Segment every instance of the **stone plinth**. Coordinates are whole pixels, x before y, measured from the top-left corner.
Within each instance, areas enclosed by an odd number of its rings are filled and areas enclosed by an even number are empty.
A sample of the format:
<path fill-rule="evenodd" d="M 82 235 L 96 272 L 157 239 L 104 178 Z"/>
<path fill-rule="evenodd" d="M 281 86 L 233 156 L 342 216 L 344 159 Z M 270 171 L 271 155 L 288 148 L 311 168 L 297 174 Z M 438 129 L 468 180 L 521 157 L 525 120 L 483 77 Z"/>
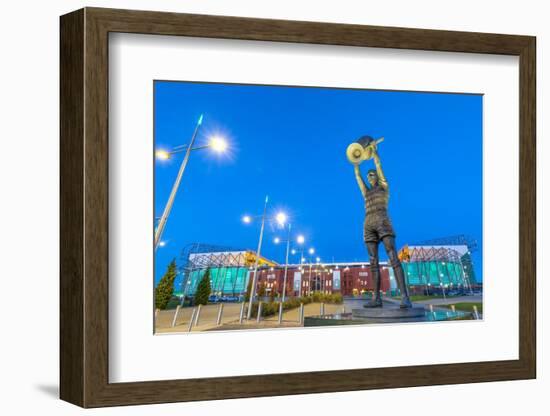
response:
<path fill-rule="evenodd" d="M 400 308 L 398 304 L 392 305 L 384 304 L 384 306 L 377 308 L 370 308 L 352 309 L 352 318 L 387 319 L 402 319 L 422 317 L 425 315 L 425 311 L 424 307 L 413 306 L 412 308 Z"/>

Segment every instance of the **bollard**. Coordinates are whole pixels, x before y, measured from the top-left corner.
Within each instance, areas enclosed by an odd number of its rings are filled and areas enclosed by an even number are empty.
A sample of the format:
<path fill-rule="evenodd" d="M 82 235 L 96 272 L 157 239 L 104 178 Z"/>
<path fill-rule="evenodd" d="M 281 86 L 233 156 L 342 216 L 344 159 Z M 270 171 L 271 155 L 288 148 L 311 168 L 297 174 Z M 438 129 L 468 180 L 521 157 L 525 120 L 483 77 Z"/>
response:
<path fill-rule="evenodd" d="M 160 310 L 161 309 L 157 308 L 155 310 L 155 318 L 153 320 L 155 323 L 155 330 L 157 327 L 157 318 L 159 314 Z"/>
<path fill-rule="evenodd" d="M 451 310 L 453 314 L 456 314 L 456 309 L 455 305 L 451 305 Z M 449 316 L 449 312 L 447 312 L 447 316 Z"/>
<path fill-rule="evenodd" d="M 434 309 L 432 304 L 430 304 L 429 307 L 430 312 L 433 316 L 435 319 L 435 314 Z"/>
<path fill-rule="evenodd" d="M 302 302 L 300 305 L 298 321 L 301 324 L 303 324 L 304 314 L 304 305 Z"/>
<path fill-rule="evenodd" d="M 193 308 L 189 323 L 188 328 L 188 332 L 191 332 L 196 312 L 196 308 Z"/>
<path fill-rule="evenodd" d="M 480 319 L 479 316 L 478 310 L 476 305 L 473 305 L 473 308 L 475 319 L 478 320 Z"/>
<path fill-rule="evenodd" d="M 282 323 L 283 307 L 283 302 L 279 302 L 279 309 L 278 324 L 280 324 Z"/>
<path fill-rule="evenodd" d="M 245 302 L 242 302 L 241 305 L 240 313 L 239 318 L 239 324 L 241 324 L 243 323 L 244 311 L 245 306 Z"/>
<path fill-rule="evenodd" d="M 180 308 L 180 305 L 177 305 L 172 322 L 171 327 L 174 327 L 176 324 L 176 322 Z"/>
<path fill-rule="evenodd" d="M 321 302 L 320 307 L 320 314 L 321 316 L 325 315 L 325 306 L 324 302 Z"/>
<path fill-rule="evenodd" d="M 199 304 L 195 315 L 194 326 L 197 326 L 199 323 L 200 314 L 202 305 L 200 304 Z"/>
<path fill-rule="evenodd" d="M 262 305 L 262 301 L 259 301 L 258 305 L 257 322 L 259 323 L 261 319 Z"/>
<path fill-rule="evenodd" d="M 222 322 L 223 310 L 224 304 L 222 303 L 220 303 L 219 306 L 217 318 L 216 324 L 219 326 L 220 326 Z"/>

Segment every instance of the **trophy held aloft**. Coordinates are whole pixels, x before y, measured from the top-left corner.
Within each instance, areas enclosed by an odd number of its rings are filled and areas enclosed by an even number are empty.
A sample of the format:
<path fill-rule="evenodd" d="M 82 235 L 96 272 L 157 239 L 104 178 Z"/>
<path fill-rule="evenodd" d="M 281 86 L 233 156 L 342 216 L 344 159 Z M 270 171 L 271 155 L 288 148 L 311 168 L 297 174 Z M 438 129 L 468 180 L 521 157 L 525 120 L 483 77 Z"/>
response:
<path fill-rule="evenodd" d="M 373 150 L 374 146 L 382 142 L 384 138 L 375 139 L 370 136 L 363 136 L 348 146 L 346 151 L 346 155 L 349 161 L 353 164 L 359 164 L 366 160 L 372 159 L 373 155 Z"/>

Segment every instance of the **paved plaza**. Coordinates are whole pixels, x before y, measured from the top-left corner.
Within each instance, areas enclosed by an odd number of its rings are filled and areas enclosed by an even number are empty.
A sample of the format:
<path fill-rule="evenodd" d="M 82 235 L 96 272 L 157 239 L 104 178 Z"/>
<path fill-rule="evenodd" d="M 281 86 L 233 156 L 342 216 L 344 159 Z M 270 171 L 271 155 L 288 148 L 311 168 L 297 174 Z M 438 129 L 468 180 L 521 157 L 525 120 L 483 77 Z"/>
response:
<path fill-rule="evenodd" d="M 265 328 L 284 326 L 284 327 L 301 326 L 299 322 L 299 308 L 285 311 L 282 318 L 282 324 L 279 326 L 277 314 L 267 317 L 263 317 L 259 324 L 255 318 L 250 321 L 244 321 L 243 324 L 239 324 L 239 316 L 241 307 L 241 303 L 224 303 L 221 325 L 217 325 L 217 320 L 219 308 L 219 304 L 211 304 L 201 307 L 201 311 L 198 324 L 191 327 L 193 332 L 217 329 L 242 329 Z M 156 323 L 156 333 L 175 333 L 188 332 L 193 308 L 186 307 L 179 310 L 175 325 L 171 327 L 176 309 L 160 311 L 157 316 Z M 345 307 L 347 312 L 350 312 L 349 306 L 345 304 L 324 304 L 325 314 L 331 314 L 343 312 Z M 321 310 L 321 303 L 311 303 L 304 306 L 304 316 L 316 316 L 320 314 Z"/>
<path fill-rule="evenodd" d="M 217 323 L 220 304 L 211 304 L 202 306 L 198 322 L 191 326 L 191 332 L 197 332 L 215 330 L 253 329 L 264 328 L 299 327 L 303 325 L 299 322 L 299 308 L 284 311 L 281 324 L 278 320 L 278 314 L 262 318 L 259 323 L 255 317 L 249 321 L 245 319 L 240 325 L 239 318 L 242 303 L 224 303 L 222 317 L 220 324 Z M 176 333 L 189 332 L 191 319 L 194 307 L 179 308 L 174 326 L 172 325 L 176 311 L 175 309 L 159 311 L 156 320 L 155 333 Z M 482 295 L 464 296 L 430 299 L 414 302 L 418 306 L 425 306 L 432 305 L 438 310 L 438 306 L 462 303 L 469 303 L 482 302 Z M 361 308 L 368 299 L 364 298 L 345 298 L 343 304 L 324 304 L 324 314 L 331 314 L 351 312 L 354 308 Z M 321 314 L 321 303 L 311 303 L 304 305 L 304 317 L 317 316 Z M 386 303 L 399 303 L 399 300 L 387 297 L 382 299 Z"/>

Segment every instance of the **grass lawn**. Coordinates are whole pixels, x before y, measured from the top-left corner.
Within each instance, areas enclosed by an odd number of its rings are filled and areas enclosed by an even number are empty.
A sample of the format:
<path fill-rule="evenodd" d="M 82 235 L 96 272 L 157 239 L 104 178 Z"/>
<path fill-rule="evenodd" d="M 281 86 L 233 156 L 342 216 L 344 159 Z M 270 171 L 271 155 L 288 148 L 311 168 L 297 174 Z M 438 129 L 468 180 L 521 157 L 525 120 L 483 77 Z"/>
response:
<path fill-rule="evenodd" d="M 480 302 L 460 302 L 462 303 L 457 303 L 454 305 L 456 309 L 462 311 L 473 312 L 473 306 L 477 307 L 479 313 L 483 313 L 483 304 Z M 451 305 L 436 305 L 439 307 L 443 307 L 449 309 L 451 308 Z"/>

